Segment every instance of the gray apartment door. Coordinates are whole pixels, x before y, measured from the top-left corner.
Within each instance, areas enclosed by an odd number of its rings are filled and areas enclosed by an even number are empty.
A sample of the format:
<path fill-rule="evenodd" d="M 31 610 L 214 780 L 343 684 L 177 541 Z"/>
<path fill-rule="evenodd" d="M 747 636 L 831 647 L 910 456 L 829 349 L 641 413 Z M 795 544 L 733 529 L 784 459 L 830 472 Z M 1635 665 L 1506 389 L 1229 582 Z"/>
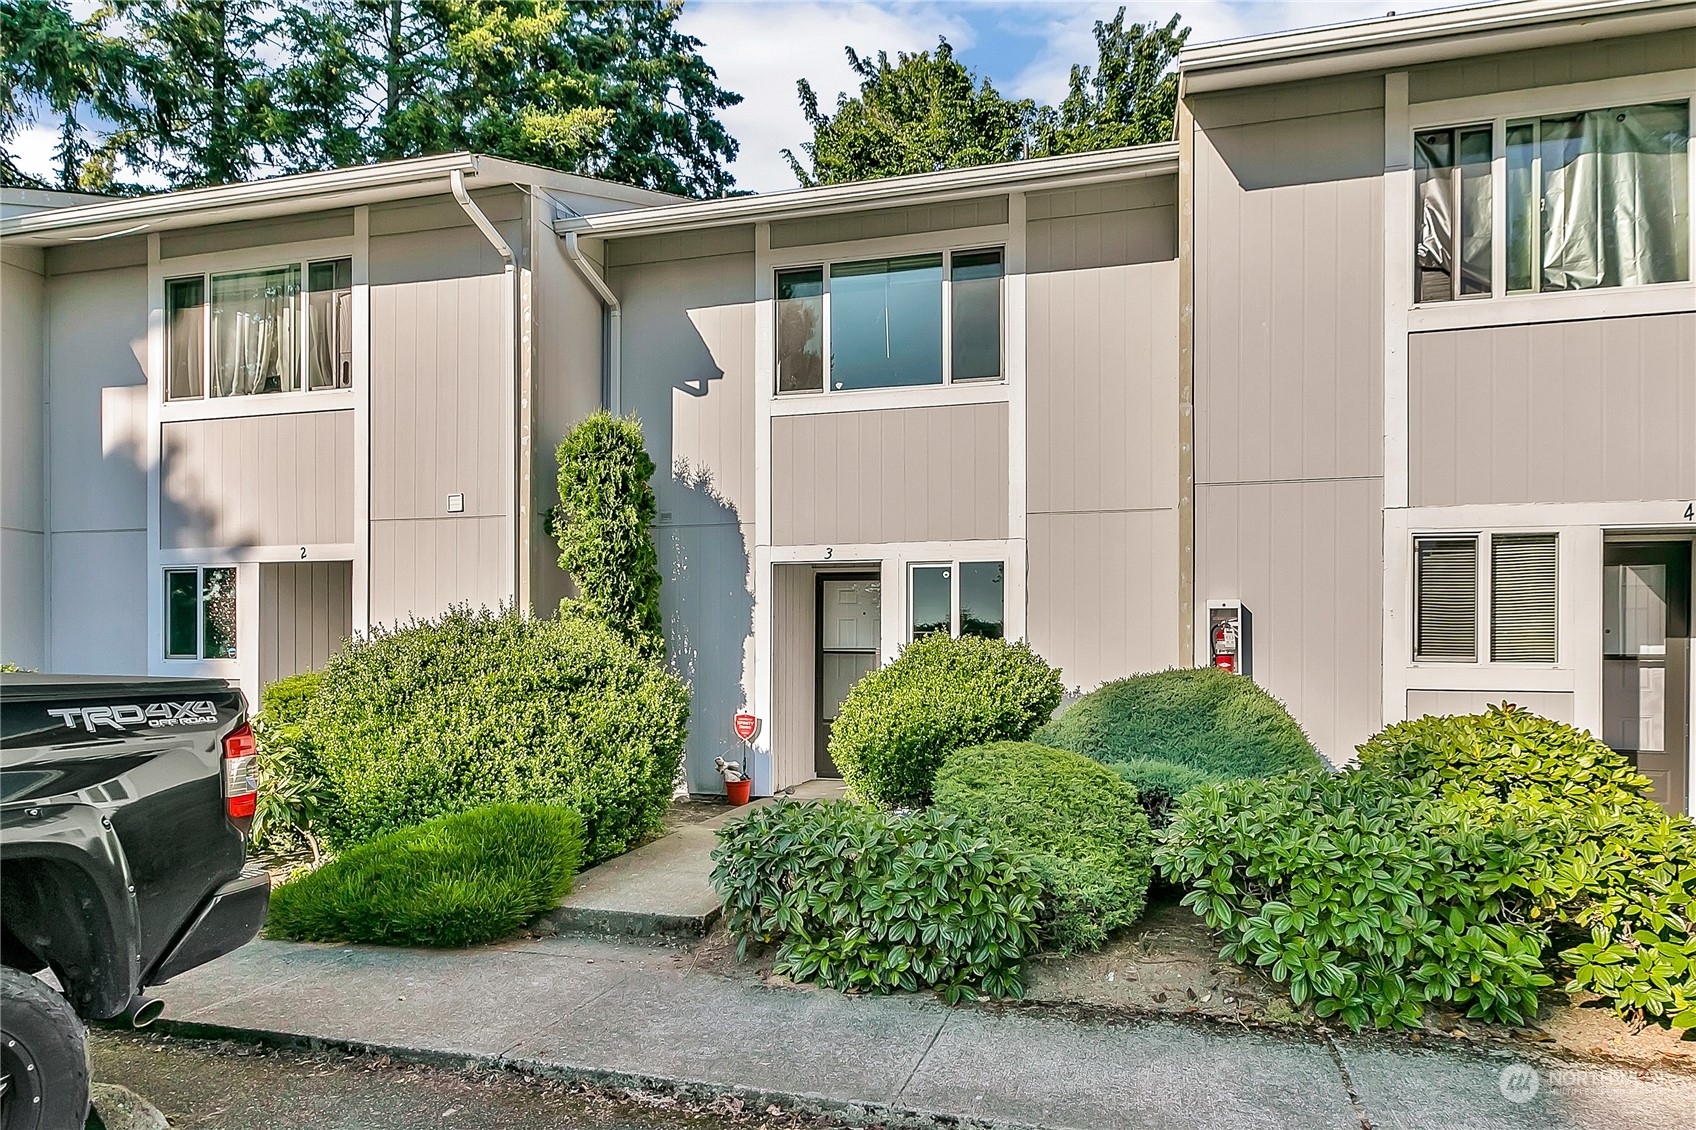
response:
<path fill-rule="evenodd" d="M 1604 631 L 1603 688 L 1604 742 L 1629 758 L 1653 784 L 1653 797 L 1672 813 L 1688 811 L 1691 572 L 1691 541 L 1609 543 L 1605 549 L 1603 607 Z"/>
<path fill-rule="evenodd" d="M 879 666 L 881 633 L 881 585 L 877 574 L 825 574 L 818 577 L 818 637 L 819 641 L 817 702 L 818 708 L 815 772 L 820 778 L 841 776 L 828 753 L 830 730 L 842 702 L 856 681 Z"/>

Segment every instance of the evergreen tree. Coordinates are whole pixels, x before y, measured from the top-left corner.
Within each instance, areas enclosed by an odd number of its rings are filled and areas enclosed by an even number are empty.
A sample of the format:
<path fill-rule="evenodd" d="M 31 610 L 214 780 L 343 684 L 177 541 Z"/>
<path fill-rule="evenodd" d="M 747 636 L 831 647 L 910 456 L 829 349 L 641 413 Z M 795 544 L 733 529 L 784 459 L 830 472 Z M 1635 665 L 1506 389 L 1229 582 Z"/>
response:
<path fill-rule="evenodd" d="M 126 82 L 134 62 L 122 44 L 103 33 L 100 14 L 85 20 L 75 20 L 64 0 L 0 0 L 0 184 L 109 192 L 114 186 L 115 156 L 109 144 L 96 142 L 82 119 L 110 113 L 123 104 Z M 7 147 L 34 108 L 44 109 L 58 125 L 59 141 L 55 151 L 56 183 L 27 175 L 18 168 Z"/>
<path fill-rule="evenodd" d="M 880 51 L 875 61 L 846 48 L 848 62 L 861 80 L 857 97 L 839 96 L 834 116 L 821 113 L 813 86 L 804 78 L 797 83 L 802 109 L 815 135 L 800 147 L 813 166 L 806 168 L 790 149 L 783 152 L 801 185 L 809 186 L 1009 161 L 1023 157 L 1037 110 L 1033 101 L 1004 99 L 987 79 L 980 79 L 954 57 L 952 45 L 940 38 L 935 52 L 900 53 L 892 66 L 887 53 Z"/>
<path fill-rule="evenodd" d="M 1097 67 L 1072 66 L 1068 93 L 1058 109 L 1045 109 L 1039 119 L 1034 155 L 1044 156 L 1170 141 L 1173 137 L 1178 80 L 1175 63 L 1190 29 L 1179 28 L 1180 16 L 1174 15 L 1164 26 L 1155 23 L 1124 25 L 1126 10 L 1121 6 L 1111 22 L 1096 21 L 1093 29 L 1098 53 Z"/>
<path fill-rule="evenodd" d="M 278 18 L 276 5 L 264 0 L 114 0 L 114 13 L 122 22 L 122 33 L 137 57 L 133 98 L 114 112 L 117 145 L 135 168 L 155 171 L 175 187 L 230 183 L 247 178 L 264 167 L 278 164 L 290 145 L 295 117 L 278 103 L 274 73 L 263 55 Z"/>

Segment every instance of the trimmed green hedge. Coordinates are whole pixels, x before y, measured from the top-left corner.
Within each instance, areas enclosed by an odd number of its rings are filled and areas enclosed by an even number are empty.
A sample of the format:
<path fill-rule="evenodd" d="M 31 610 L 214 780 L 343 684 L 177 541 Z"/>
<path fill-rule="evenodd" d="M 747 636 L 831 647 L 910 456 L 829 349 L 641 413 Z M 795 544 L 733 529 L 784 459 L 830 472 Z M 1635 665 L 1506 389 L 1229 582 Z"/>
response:
<path fill-rule="evenodd" d="M 620 417 L 603 410 L 590 415 L 570 431 L 556 450 L 560 504 L 551 517 L 553 530 L 560 546 L 559 564 L 574 580 L 578 595 L 562 601 L 561 614 L 580 614 L 607 624 L 633 644 L 658 650 L 663 644 L 660 602 L 661 575 L 651 533 L 658 507 L 650 480 L 657 468 L 645 449 L 642 425 L 634 416 Z"/>
<path fill-rule="evenodd" d="M 972 996 L 1023 997 L 1022 962 L 1036 947 L 1037 880 L 1018 854 L 960 818 L 932 810 L 899 816 L 852 803 L 779 802 L 759 808 L 720 831 L 711 882 L 724 902 L 727 925 L 743 953 L 751 940 L 778 946 L 774 970 L 781 975 L 846 991 L 884 992 L 935 987 L 951 1002 Z"/>
<path fill-rule="evenodd" d="M 927 802 L 937 768 L 952 750 L 983 743 L 1026 738 L 1052 714 L 1062 695 L 1060 674 L 1025 644 L 975 637 L 953 638 L 938 632 L 909 644 L 894 662 L 865 676 L 851 689 L 832 724 L 829 752 L 854 797 L 883 806 L 916 806 Z"/>
<path fill-rule="evenodd" d="M 682 759 L 689 708 L 688 690 L 658 659 L 603 625 L 583 618 L 537 619 L 508 608 L 496 613 L 457 607 L 439 618 L 353 640 L 329 661 L 305 720 L 329 790 L 323 818 L 333 846 L 342 847 L 436 817 L 503 802 L 532 802 L 570 808 L 584 817 L 588 861 L 610 858 L 659 830 Z"/>
<path fill-rule="evenodd" d="M 1184 766 L 1218 778 L 1259 777 L 1323 765 L 1301 728 L 1278 701 L 1247 678 L 1212 668 L 1170 670 L 1113 681 L 1086 695 L 1035 734 L 1033 740 L 1107 762 L 1157 760 Z"/>
<path fill-rule="evenodd" d="M 583 821 L 571 810 L 534 805 L 496 805 L 438 819 L 381 836 L 274 890 L 266 928 L 268 936 L 293 940 L 454 947 L 478 944 L 508 937 L 557 904 L 570 889 L 583 854 Z"/>
<path fill-rule="evenodd" d="M 949 756 L 935 778 L 934 807 L 971 820 L 1030 863 L 1043 888 L 1038 924 L 1044 947 L 1063 953 L 1099 949 L 1111 932 L 1134 922 L 1143 912 L 1152 871 L 1152 844 L 1149 826 L 1134 789 L 1105 767 L 1081 755 L 1030 743 L 1004 742 L 958 750 Z"/>

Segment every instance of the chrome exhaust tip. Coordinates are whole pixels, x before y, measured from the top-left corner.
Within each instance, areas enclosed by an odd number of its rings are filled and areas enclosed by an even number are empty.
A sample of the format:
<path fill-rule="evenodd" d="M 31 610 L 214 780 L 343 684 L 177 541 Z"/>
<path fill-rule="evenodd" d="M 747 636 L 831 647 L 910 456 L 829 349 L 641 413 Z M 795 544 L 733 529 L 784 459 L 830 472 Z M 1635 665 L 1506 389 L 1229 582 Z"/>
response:
<path fill-rule="evenodd" d="M 130 1004 L 123 1015 L 126 1021 L 135 1029 L 146 1029 L 164 1012 L 165 1004 L 164 1000 L 138 995 Z"/>

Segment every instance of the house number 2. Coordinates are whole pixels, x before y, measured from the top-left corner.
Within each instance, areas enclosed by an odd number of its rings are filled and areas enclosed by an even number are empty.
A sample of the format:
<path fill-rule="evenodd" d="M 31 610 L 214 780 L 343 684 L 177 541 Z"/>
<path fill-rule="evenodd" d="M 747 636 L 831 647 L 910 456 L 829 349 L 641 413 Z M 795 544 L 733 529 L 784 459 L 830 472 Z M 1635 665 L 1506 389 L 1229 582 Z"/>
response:
<path fill-rule="evenodd" d="M 307 547 L 303 546 L 300 549 L 300 558 L 303 560 L 307 558 Z"/>

